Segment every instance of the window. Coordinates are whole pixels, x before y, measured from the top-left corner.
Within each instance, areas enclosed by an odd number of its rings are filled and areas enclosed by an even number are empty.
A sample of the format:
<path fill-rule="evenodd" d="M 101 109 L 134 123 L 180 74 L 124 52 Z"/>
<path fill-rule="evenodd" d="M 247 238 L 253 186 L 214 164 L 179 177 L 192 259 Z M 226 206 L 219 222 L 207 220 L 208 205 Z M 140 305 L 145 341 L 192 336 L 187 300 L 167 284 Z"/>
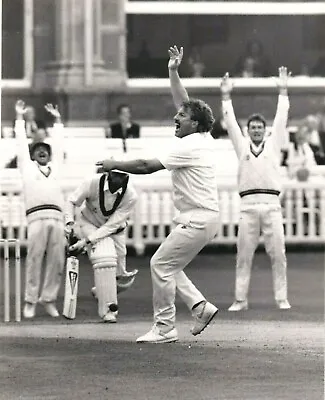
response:
<path fill-rule="evenodd" d="M 32 0 L 3 0 L 2 3 L 2 87 L 6 88 L 15 87 L 27 87 L 31 86 L 33 70 L 32 22 Z"/>
<path fill-rule="evenodd" d="M 253 86 L 268 87 L 275 84 L 269 78 L 277 74 L 277 68 L 283 64 L 292 71 L 294 77 L 292 81 L 295 86 L 324 86 L 325 76 L 325 46 L 324 42 L 325 28 L 325 2 L 312 3 L 304 2 L 287 2 L 279 1 L 278 4 L 263 2 L 255 2 L 243 3 L 237 0 L 235 8 L 230 1 L 202 3 L 182 0 L 184 1 L 170 1 L 168 6 L 160 1 L 152 2 L 129 1 L 126 5 L 127 17 L 127 64 L 130 86 L 147 85 L 142 78 L 153 78 L 149 86 L 155 81 L 155 85 L 165 87 L 164 80 L 168 79 L 167 63 L 168 59 L 167 48 L 174 44 L 183 45 L 185 51 L 180 74 L 185 78 L 197 78 L 195 83 L 189 79 L 189 86 L 202 86 L 214 84 L 218 85 L 217 81 L 227 71 L 240 81 L 239 86 Z"/>

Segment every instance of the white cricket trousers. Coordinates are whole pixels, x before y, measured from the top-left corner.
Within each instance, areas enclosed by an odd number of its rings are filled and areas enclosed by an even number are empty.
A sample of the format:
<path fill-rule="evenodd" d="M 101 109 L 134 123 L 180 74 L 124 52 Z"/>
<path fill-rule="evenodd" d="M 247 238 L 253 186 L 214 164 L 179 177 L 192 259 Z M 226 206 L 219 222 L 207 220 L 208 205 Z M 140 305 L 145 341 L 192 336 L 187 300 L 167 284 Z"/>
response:
<path fill-rule="evenodd" d="M 35 220 L 28 224 L 28 245 L 26 261 L 25 290 L 25 302 L 31 303 L 44 302 L 55 302 L 61 285 L 62 275 L 64 269 L 65 255 L 65 247 L 64 222 L 58 219 L 51 218 Z M 40 286 L 41 274 L 44 258 L 45 256 L 45 273 L 41 293 L 40 293 Z"/>
<path fill-rule="evenodd" d="M 287 300 L 287 264 L 285 250 L 285 241 L 281 205 L 257 203 L 255 204 L 243 204 L 240 213 L 239 227 L 237 245 L 236 281 L 235 288 L 235 297 L 237 301 L 246 301 L 247 299 L 250 280 L 252 263 L 255 251 L 258 245 L 261 231 L 264 237 L 265 249 L 271 260 L 273 280 L 273 287 L 275 300 Z"/>
<path fill-rule="evenodd" d="M 202 294 L 194 285 L 186 275 L 183 270 L 202 249 L 217 235 L 219 224 L 219 213 L 209 211 L 204 213 L 200 212 L 196 215 L 192 215 L 190 221 L 184 224 L 178 224 L 160 246 L 150 261 L 153 290 L 153 300 L 154 324 L 163 325 L 174 328 L 176 317 L 175 296 L 176 298 L 176 291 L 191 311 L 194 305 L 206 299 Z"/>
<path fill-rule="evenodd" d="M 126 230 L 125 230 L 117 234 L 114 234 L 110 236 L 114 242 L 115 249 L 117 258 L 117 263 L 116 274 L 117 276 L 124 275 L 126 271 L 126 256 L 127 252 L 126 243 Z M 94 225 L 89 222 L 82 217 L 80 219 L 80 228 L 82 236 L 85 237 L 95 232 L 98 228 Z"/>

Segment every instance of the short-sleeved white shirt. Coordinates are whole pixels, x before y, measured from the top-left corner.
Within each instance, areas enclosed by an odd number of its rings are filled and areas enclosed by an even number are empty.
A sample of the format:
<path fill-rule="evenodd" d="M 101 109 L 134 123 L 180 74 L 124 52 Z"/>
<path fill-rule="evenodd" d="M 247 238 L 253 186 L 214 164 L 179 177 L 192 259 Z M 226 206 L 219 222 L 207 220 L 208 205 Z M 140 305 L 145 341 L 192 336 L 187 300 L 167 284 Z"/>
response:
<path fill-rule="evenodd" d="M 196 209 L 202 209 L 214 211 L 219 211 L 218 202 L 218 195 L 214 144 L 214 140 L 209 133 L 194 133 L 182 138 L 175 138 L 170 149 L 157 157 L 164 167 L 171 172 L 173 188 L 174 202 L 176 208 L 181 213 Z"/>

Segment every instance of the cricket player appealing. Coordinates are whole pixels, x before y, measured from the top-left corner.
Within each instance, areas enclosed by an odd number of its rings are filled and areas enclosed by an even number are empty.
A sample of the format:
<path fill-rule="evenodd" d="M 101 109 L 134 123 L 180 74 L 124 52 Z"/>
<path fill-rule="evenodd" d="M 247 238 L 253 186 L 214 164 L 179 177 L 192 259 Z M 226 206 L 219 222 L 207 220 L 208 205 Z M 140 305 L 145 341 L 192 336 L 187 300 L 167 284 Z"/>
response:
<path fill-rule="evenodd" d="M 42 303 L 47 313 L 53 317 L 58 317 L 59 314 L 55 304 L 61 283 L 61 278 L 64 267 L 65 240 L 64 235 L 64 217 L 63 213 L 64 199 L 61 187 L 60 172 L 63 162 L 63 127 L 59 110 L 49 103 L 44 107 L 55 119 L 52 135 L 52 148 L 48 143 L 40 142 L 33 143 L 30 154 L 25 128 L 24 114 L 26 110 L 24 102 L 18 99 L 15 106 L 16 113 L 15 130 L 18 149 L 18 166 L 22 175 L 24 197 L 27 220 L 28 236 L 28 244 L 26 264 L 25 299 L 23 314 L 25 318 L 34 318 L 37 302 Z M 41 272 L 44 256 L 46 266 L 44 280 L 40 296 L 39 295 Z"/>
<path fill-rule="evenodd" d="M 239 311 L 249 308 L 247 299 L 253 258 L 259 241 L 260 233 L 263 233 L 266 251 L 271 259 L 273 279 L 273 286 L 276 303 L 279 309 L 290 309 L 291 307 L 287 299 L 287 266 L 282 211 L 279 197 L 281 190 L 280 162 L 281 156 L 281 136 L 285 135 L 289 108 L 289 103 L 287 86 L 290 74 L 285 67 L 280 67 L 277 83 L 279 90 L 278 102 L 276 114 L 270 135 L 266 135 L 266 123 L 264 117 L 258 113 L 249 117 L 247 124 L 248 137 L 243 136 L 241 129 L 237 123 L 232 104 L 231 97 L 233 85 L 227 73 L 223 78 L 221 84 L 222 105 L 223 113 L 229 135 L 239 160 L 238 175 L 239 194 L 241 198 L 241 202 L 237 248 L 236 278 L 235 291 L 235 302 L 230 306 L 229 311 Z"/>
<path fill-rule="evenodd" d="M 76 207 L 81 207 L 80 227 L 81 239 L 68 249 L 72 251 L 87 248 L 88 256 L 94 271 L 95 288 L 91 289 L 98 299 L 98 315 L 106 322 L 116 323 L 118 313 L 117 300 L 117 292 L 128 288 L 133 284 L 137 270 L 126 272 L 126 238 L 125 231 L 127 224 L 127 220 L 135 204 L 137 197 L 135 189 L 129 181 L 129 177 L 126 173 L 111 172 L 102 174 L 96 174 L 83 182 L 68 198 L 65 212 L 66 234 L 70 233 L 75 223 Z"/>
<path fill-rule="evenodd" d="M 176 127 L 175 138 L 171 139 L 171 146 L 168 152 L 152 159 L 138 159 L 127 161 L 121 161 L 110 159 L 96 163 L 108 171 L 115 169 L 135 174 L 148 174 L 164 169 L 171 170 L 174 200 L 174 204 L 179 213 L 175 220 L 176 226 L 154 254 L 150 261 L 153 290 L 154 325 L 150 331 L 137 339 L 137 342 L 162 343 L 178 341 L 178 335 L 175 325 L 176 316 L 175 301 L 176 291 L 191 311 L 195 321 L 192 331 L 193 335 L 200 334 L 215 316 L 218 310 L 213 304 L 209 303 L 184 273 L 183 270 L 205 245 L 209 243 L 217 234 L 219 217 L 218 208 L 218 198 L 213 148 L 214 140 L 209 132 L 214 121 L 212 112 L 209 106 L 201 100 L 189 99 L 186 91 L 180 81 L 177 70 L 182 58 L 183 50 L 179 52 L 176 46 L 169 49 L 170 60 L 168 65 L 170 76 L 172 95 L 182 99 L 177 103 L 179 107 L 174 119 Z"/>

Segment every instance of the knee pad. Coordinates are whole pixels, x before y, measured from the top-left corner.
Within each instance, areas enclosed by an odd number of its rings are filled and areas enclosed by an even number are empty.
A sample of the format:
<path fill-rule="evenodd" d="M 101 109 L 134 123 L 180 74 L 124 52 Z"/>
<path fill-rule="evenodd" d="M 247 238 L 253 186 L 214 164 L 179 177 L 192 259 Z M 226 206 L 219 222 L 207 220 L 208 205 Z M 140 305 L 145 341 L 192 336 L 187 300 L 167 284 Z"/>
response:
<path fill-rule="evenodd" d="M 97 242 L 96 244 L 92 245 L 88 253 L 90 261 L 94 269 L 99 268 L 110 266 L 116 267 L 117 263 L 117 257 L 115 247 L 113 240 L 109 236 Z"/>

